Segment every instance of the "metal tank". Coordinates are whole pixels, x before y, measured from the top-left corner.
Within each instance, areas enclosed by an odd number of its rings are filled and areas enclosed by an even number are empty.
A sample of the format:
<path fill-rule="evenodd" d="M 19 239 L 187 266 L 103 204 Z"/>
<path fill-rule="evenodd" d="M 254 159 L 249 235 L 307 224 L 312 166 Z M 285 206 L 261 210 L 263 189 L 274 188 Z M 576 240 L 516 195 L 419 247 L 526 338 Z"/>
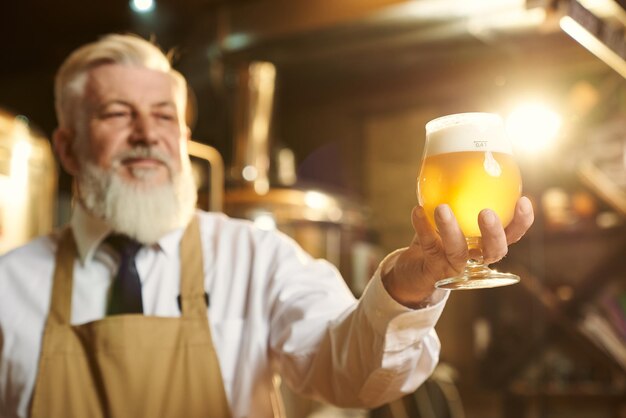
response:
<path fill-rule="evenodd" d="M 337 266 L 355 294 L 360 294 L 368 276 L 356 274 L 363 270 L 355 256 L 361 244 L 367 242 L 368 232 L 366 226 L 368 211 L 361 203 L 344 195 L 333 193 L 320 187 L 298 185 L 295 177 L 294 158 L 289 149 L 283 149 L 280 158 L 271 159 L 271 129 L 276 73 L 274 65 L 268 62 L 251 62 L 238 70 L 234 115 L 234 159 L 228 171 L 228 182 L 225 190 L 223 211 L 231 216 L 253 220 L 261 228 L 278 229 L 295 239 L 305 250 L 315 257 L 326 259 Z M 274 165 L 276 174 L 270 180 L 270 164 Z"/>
<path fill-rule="evenodd" d="M 54 223 L 57 182 L 57 166 L 48 139 L 29 125 L 28 119 L 23 116 L 17 116 L 0 109 L 0 254 L 25 243 L 35 237 L 51 231 Z"/>

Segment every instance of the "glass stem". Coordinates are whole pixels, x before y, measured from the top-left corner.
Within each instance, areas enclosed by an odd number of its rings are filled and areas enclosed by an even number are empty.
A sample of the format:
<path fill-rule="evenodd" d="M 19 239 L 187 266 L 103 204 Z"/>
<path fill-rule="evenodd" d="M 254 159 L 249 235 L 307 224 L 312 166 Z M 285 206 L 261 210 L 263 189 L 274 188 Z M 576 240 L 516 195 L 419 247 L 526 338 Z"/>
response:
<path fill-rule="evenodd" d="M 488 267 L 484 263 L 482 251 L 482 242 L 481 237 L 467 237 L 466 240 L 468 247 L 469 258 L 466 265 L 465 270 L 465 274 L 470 278 L 476 278 L 482 276 L 489 271 Z"/>

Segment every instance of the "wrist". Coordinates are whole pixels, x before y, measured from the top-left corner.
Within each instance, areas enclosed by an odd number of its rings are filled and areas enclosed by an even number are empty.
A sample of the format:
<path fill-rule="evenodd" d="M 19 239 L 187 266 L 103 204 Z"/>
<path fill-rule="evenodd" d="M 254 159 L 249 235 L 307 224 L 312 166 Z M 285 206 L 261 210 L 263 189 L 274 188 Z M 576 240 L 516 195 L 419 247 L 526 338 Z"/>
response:
<path fill-rule="evenodd" d="M 384 260 L 381 272 L 381 281 L 388 294 L 397 302 L 406 307 L 413 309 L 421 309 L 430 306 L 431 302 L 431 297 L 435 289 L 432 285 L 427 285 L 416 271 L 413 270 L 409 275 L 404 272 L 398 272 L 402 268 L 398 268 L 398 262 L 405 249 L 393 253 Z"/>

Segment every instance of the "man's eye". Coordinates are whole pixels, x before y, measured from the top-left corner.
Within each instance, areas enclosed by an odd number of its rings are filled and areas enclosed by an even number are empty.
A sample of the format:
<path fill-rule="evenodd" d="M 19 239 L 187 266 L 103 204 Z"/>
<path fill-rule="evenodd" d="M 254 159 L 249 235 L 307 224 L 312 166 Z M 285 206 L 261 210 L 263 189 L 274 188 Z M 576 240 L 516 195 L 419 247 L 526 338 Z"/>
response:
<path fill-rule="evenodd" d="M 106 112 L 102 114 L 102 118 L 104 119 L 108 119 L 121 118 L 127 117 L 131 114 L 129 112 L 119 111 L 115 111 L 113 112 Z"/>
<path fill-rule="evenodd" d="M 175 120 L 175 115 L 169 114 L 157 114 L 156 117 L 162 120 L 171 121 Z"/>

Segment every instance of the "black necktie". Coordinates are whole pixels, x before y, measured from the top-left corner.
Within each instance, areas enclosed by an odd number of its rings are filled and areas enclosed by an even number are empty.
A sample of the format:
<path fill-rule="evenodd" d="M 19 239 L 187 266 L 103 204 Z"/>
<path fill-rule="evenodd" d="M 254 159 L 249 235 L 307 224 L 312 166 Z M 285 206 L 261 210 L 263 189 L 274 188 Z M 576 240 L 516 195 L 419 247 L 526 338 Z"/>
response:
<path fill-rule="evenodd" d="M 141 284 L 135 263 L 135 257 L 142 245 L 138 242 L 124 235 L 110 235 L 106 241 L 120 254 L 120 262 L 117 274 L 113 282 L 110 299 L 107 311 L 108 315 L 124 314 L 129 313 L 143 313 L 143 309 L 141 289 Z"/>

